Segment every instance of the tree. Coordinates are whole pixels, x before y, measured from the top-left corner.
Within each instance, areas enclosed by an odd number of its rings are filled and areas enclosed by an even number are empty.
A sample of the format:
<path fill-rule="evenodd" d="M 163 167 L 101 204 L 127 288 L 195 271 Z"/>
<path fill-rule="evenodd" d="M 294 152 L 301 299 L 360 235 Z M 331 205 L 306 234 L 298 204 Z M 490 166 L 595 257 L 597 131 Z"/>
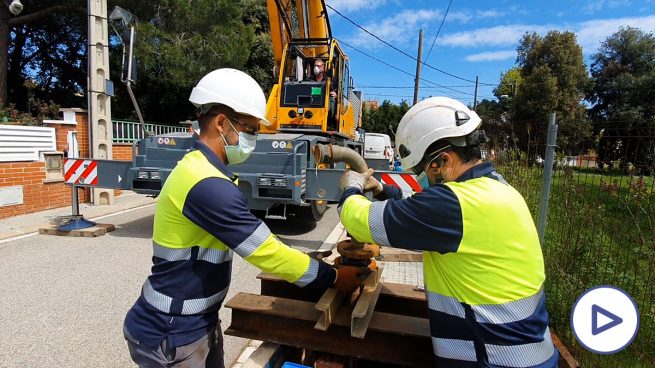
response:
<path fill-rule="evenodd" d="M 651 138 L 655 124 L 655 37 L 651 34 L 635 28 L 628 27 L 620 29 L 604 41 L 596 54 L 592 56 L 591 72 L 594 83 L 594 88 L 587 98 L 594 104 L 590 113 L 597 123 L 597 131 L 603 130 L 599 155 L 602 161 L 610 161 L 620 159 L 625 162 L 650 166 L 653 164 L 653 151 L 655 144 Z"/>
<path fill-rule="evenodd" d="M 217 68 L 226 67 L 242 69 L 249 58 L 254 36 L 253 27 L 244 25 L 240 3 L 228 0 L 203 0 L 193 1 L 163 0 L 156 3 L 146 2 L 135 8 L 131 5 L 125 7 L 139 18 L 134 53 L 139 61 L 138 68 L 139 79 L 136 84 L 135 94 L 146 119 L 164 123 L 173 123 L 192 117 L 194 107 L 188 101 L 188 97 L 193 87 L 202 76 Z M 117 88 L 117 99 L 112 105 L 114 116 L 135 117 L 124 88 Z M 112 80 L 118 80 L 119 69 L 115 67 L 112 71 Z M 116 51 L 112 53 L 112 57 L 119 57 L 120 52 Z"/>
<path fill-rule="evenodd" d="M 476 112 L 482 120 L 482 128 L 489 139 L 489 147 L 495 147 L 499 148 L 504 147 L 509 147 L 514 145 L 514 136 L 511 123 L 506 108 L 503 104 L 504 100 L 498 101 L 484 99 L 476 105 Z"/>
<path fill-rule="evenodd" d="M 499 85 L 493 91 L 494 95 L 500 99 L 504 96 L 509 98 L 513 98 L 516 92 L 523 80 L 521 73 L 521 68 L 517 67 L 514 67 L 501 74 Z"/>
<path fill-rule="evenodd" d="M 267 93 L 272 83 L 272 55 L 268 27 L 268 16 L 265 0 L 245 0 L 241 3 L 231 0 L 197 0 L 193 1 L 163 0 L 157 2 L 115 0 L 109 1 L 108 10 L 118 5 L 135 14 L 138 20 L 136 28 L 135 52 L 138 78 L 134 90 L 145 120 L 173 123 L 193 117 L 194 107 L 187 101 L 191 90 L 200 78 L 211 70 L 223 67 L 230 67 L 244 70 L 253 76 Z M 8 97 L 20 110 L 26 111 L 30 97 L 52 99 L 63 106 L 84 106 L 87 74 L 86 59 L 87 30 L 86 1 L 79 0 L 57 1 L 52 0 L 36 1 L 24 0 L 25 10 L 21 17 L 9 18 L 6 7 L 0 6 L 0 51 L 7 50 L 0 57 L 9 55 L 9 76 L 7 80 L 7 68 L 0 65 L 0 95 L 2 104 L 7 102 L 5 85 L 8 80 L 11 91 Z M 112 116 L 116 118 L 136 118 L 135 112 L 126 90 L 120 82 L 122 46 L 110 27 L 110 79 L 114 82 L 116 95 L 112 100 Z M 2 36 L 3 26 L 8 26 L 4 46 Z M 35 87 L 28 90 L 25 86 L 27 81 L 35 83 Z"/>
<path fill-rule="evenodd" d="M 407 101 L 403 100 L 397 105 L 388 100 L 384 100 L 377 109 L 364 109 L 364 112 L 362 116 L 362 127 L 367 132 L 374 132 L 386 134 L 393 136 L 397 129 L 399 122 L 410 107 Z"/>
<path fill-rule="evenodd" d="M 524 35 L 517 48 L 517 63 L 520 68 L 522 80 L 511 103 L 515 128 L 521 149 L 538 141 L 545 142 L 547 126 L 547 113 L 556 112 L 559 127 L 558 134 L 558 146 L 571 153 L 576 153 L 580 143 L 590 136 L 591 129 L 586 117 L 586 110 L 581 101 L 590 89 L 591 83 L 583 58 L 582 49 L 577 43 L 575 35 L 569 32 L 550 31 L 543 37 L 535 33 Z"/>
<path fill-rule="evenodd" d="M 0 7 L 0 108 L 8 103 L 7 94 L 8 88 L 12 88 L 24 104 L 27 99 L 25 89 L 21 87 L 26 79 L 26 69 L 44 71 L 43 79 L 37 81 L 40 85 L 49 83 L 58 78 L 63 78 L 62 86 L 74 84 L 74 81 L 68 80 L 66 72 L 58 75 L 52 69 L 57 69 L 57 65 L 63 68 L 74 67 L 79 60 L 74 58 L 67 63 L 65 59 L 74 55 L 76 49 L 74 40 L 80 33 L 77 27 L 86 12 L 85 7 L 85 2 L 80 0 L 57 1 L 53 0 L 44 0 L 40 1 L 23 1 L 25 7 L 23 13 L 16 17 L 12 17 L 4 3 Z M 14 41 L 10 48 L 10 40 Z"/>

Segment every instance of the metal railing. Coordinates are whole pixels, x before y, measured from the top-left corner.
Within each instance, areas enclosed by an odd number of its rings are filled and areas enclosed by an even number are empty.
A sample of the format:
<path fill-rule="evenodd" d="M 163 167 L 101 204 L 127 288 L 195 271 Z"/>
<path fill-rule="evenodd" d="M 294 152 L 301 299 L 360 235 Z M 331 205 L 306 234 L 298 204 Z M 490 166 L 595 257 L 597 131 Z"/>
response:
<path fill-rule="evenodd" d="M 113 132 L 113 143 L 125 143 L 130 144 L 140 139 L 144 139 L 144 133 L 138 121 L 116 120 L 112 120 Z M 178 132 L 190 132 L 190 127 L 177 125 L 179 126 L 168 125 L 149 123 L 145 123 L 146 130 L 152 135 L 157 135 Z"/>

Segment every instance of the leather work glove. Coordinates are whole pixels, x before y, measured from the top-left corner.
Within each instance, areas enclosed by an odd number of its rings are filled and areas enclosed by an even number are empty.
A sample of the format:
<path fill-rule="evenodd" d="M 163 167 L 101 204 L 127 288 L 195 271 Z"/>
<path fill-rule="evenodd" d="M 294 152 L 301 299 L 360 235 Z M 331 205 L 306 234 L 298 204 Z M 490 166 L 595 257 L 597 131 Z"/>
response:
<path fill-rule="evenodd" d="M 366 183 L 373 173 L 375 171 L 372 169 L 368 169 L 368 171 L 362 174 L 352 170 L 349 170 L 344 173 L 340 179 L 339 186 L 343 193 L 347 188 L 356 188 L 363 192 Z"/>
<path fill-rule="evenodd" d="M 375 197 L 383 191 L 383 187 L 382 183 L 372 176 L 370 176 L 364 186 L 364 192 L 371 191 Z"/>
<path fill-rule="evenodd" d="M 336 279 L 332 287 L 341 292 L 351 293 L 357 289 L 371 272 L 371 271 L 368 267 L 348 266 L 342 265 L 335 269 L 337 273 Z"/>

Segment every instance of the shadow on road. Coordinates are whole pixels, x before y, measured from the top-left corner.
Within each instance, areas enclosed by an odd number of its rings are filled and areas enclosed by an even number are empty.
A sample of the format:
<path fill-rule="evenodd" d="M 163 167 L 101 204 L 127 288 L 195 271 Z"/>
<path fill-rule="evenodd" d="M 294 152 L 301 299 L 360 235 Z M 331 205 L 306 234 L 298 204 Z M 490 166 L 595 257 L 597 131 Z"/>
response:
<path fill-rule="evenodd" d="M 281 236 L 277 237 L 285 244 L 292 247 L 297 248 L 303 252 L 317 250 L 320 248 L 324 241 L 312 240 L 308 240 L 289 238 Z"/>
<path fill-rule="evenodd" d="M 151 215 L 129 222 L 124 223 L 116 226 L 115 230 L 106 235 L 110 236 L 132 238 L 141 238 L 146 239 L 152 237 L 153 225 L 153 221 L 154 215 Z"/>
<path fill-rule="evenodd" d="M 268 219 L 264 220 L 264 221 L 272 232 L 277 235 L 300 235 L 308 233 L 315 229 L 317 226 L 316 222 L 311 222 L 300 219 L 293 216 L 288 216 L 286 220 Z"/>

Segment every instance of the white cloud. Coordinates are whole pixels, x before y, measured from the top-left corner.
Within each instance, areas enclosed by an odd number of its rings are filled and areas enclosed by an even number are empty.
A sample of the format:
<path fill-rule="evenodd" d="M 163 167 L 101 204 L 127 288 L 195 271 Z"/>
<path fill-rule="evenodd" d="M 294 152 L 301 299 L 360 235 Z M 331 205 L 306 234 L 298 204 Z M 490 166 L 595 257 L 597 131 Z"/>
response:
<path fill-rule="evenodd" d="M 439 10 L 415 9 L 411 10 L 407 9 L 393 16 L 385 18 L 378 22 L 363 25 L 367 30 L 388 42 L 402 46 L 407 44 L 409 40 L 415 40 L 418 34 L 419 28 L 423 28 L 425 37 L 432 38 L 443 18 L 443 12 Z M 445 22 L 467 23 L 470 21 L 485 18 L 494 18 L 504 16 L 504 13 L 496 10 L 489 10 L 485 11 L 459 11 L 449 12 Z M 349 38 L 347 42 L 357 46 L 372 48 L 382 46 L 382 44 L 360 29 L 355 36 Z"/>
<path fill-rule="evenodd" d="M 387 18 L 376 24 L 369 24 L 362 26 L 372 33 L 392 44 L 397 44 L 401 45 L 406 44 L 408 40 L 416 37 L 418 33 L 418 29 L 425 26 L 432 21 L 438 18 L 442 14 L 438 11 L 424 10 L 404 10 L 394 16 Z M 357 35 L 347 41 L 357 46 L 371 47 L 381 46 L 382 44 L 371 36 L 360 30 Z"/>
<path fill-rule="evenodd" d="M 630 17 L 613 19 L 597 20 L 593 20 L 581 23 L 575 30 L 579 44 L 584 48 L 586 53 L 594 53 L 599 45 L 609 36 L 618 31 L 620 27 L 624 27 L 629 26 L 640 29 L 646 32 L 655 32 L 655 15 L 641 17 Z"/>
<path fill-rule="evenodd" d="M 506 15 L 506 13 L 505 12 L 501 12 L 494 9 L 490 10 L 482 11 L 476 11 L 476 18 L 493 18 L 502 17 Z"/>
<path fill-rule="evenodd" d="M 630 17 L 611 19 L 598 19 L 570 25 L 558 25 L 554 24 L 544 25 L 515 24 L 476 29 L 444 35 L 440 41 L 442 45 L 454 47 L 492 47 L 515 46 L 526 32 L 536 32 L 540 34 L 545 34 L 550 30 L 571 31 L 576 34 L 578 43 L 582 46 L 586 54 L 594 53 L 602 41 L 617 31 L 621 27 L 631 26 L 647 32 L 655 32 L 655 15 L 641 17 Z"/>
<path fill-rule="evenodd" d="M 440 43 L 443 45 L 457 47 L 471 47 L 494 46 L 502 46 L 515 45 L 520 38 L 527 32 L 534 32 L 541 33 L 554 28 L 541 25 L 514 24 L 512 25 L 506 25 L 477 29 L 470 31 L 459 32 L 442 36 Z"/>
<path fill-rule="evenodd" d="M 373 9 L 377 7 L 385 4 L 386 0 L 329 0 L 325 2 L 340 12 L 350 12 L 362 9 Z"/>
<path fill-rule="evenodd" d="M 515 50 L 503 50 L 499 51 L 484 52 L 476 54 L 469 55 L 465 57 L 465 60 L 471 62 L 497 61 L 511 59 L 516 57 L 517 53 Z"/>
<path fill-rule="evenodd" d="M 620 7 L 629 6 L 632 4 L 632 0 L 589 0 L 582 8 L 583 11 L 588 14 L 596 12 L 606 8 L 612 9 Z"/>

